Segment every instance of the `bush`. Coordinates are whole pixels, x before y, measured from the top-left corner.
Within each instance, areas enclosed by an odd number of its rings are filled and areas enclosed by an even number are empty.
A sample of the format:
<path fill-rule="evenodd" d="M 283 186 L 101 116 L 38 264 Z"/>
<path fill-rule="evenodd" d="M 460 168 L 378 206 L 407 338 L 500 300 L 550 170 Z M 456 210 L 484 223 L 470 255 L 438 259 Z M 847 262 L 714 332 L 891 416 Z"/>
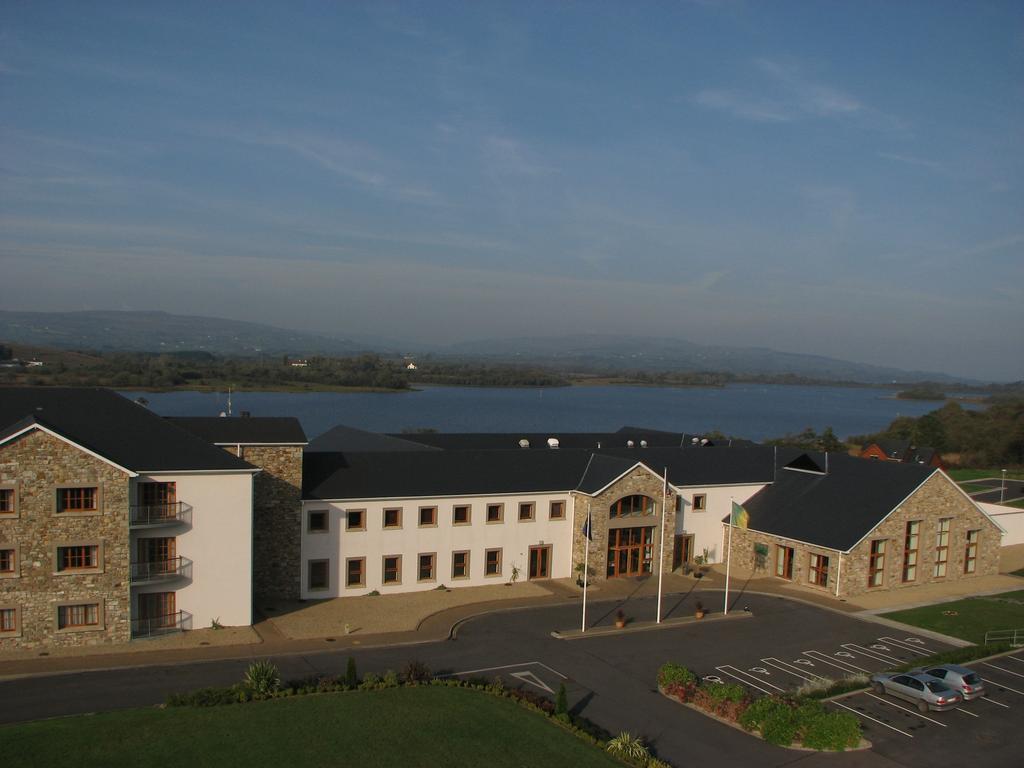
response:
<path fill-rule="evenodd" d="M 372 690 L 381 687 L 381 678 L 373 673 L 366 673 L 358 687 L 359 690 Z"/>
<path fill-rule="evenodd" d="M 252 662 L 245 673 L 244 684 L 258 696 L 269 696 L 280 688 L 281 680 L 278 668 L 268 660 Z"/>
<path fill-rule="evenodd" d="M 688 686 L 696 685 L 698 681 L 696 675 L 684 666 L 670 662 L 662 665 L 658 672 L 658 676 L 657 681 L 660 688 L 666 688 L 673 684 Z"/>
<path fill-rule="evenodd" d="M 567 693 L 564 683 L 561 683 L 557 695 L 555 706 L 555 715 L 568 715 L 568 710 Z"/>
<path fill-rule="evenodd" d="M 226 688 L 209 687 L 186 693 L 178 694 L 171 694 L 166 701 L 167 706 L 176 707 L 181 706 L 206 707 L 240 703 L 247 701 L 252 697 L 249 690 L 241 686 L 233 686 Z"/>
<path fill-rule="evenodd" d="M 792 709 L 787 707 L 776 710 L 760 729 L 762 737 L 766 742 L 780 746 L 790 746 L 796 737 L 798 729 L 796 720 Z"/>
<path fill-rule="evenodd" d="M 843 678 L 837 681 L 826 678 L 806 682 L 797 689 L 797 698 L 823 699 L 860 689 L 865 688 L 869 685 L 869 677 L 864 674 Z"/>
<path fill-rule="evenodd" d="M 643 765 L 649 760 L 650 754 L 640 738 L 624 731 L 609 741 L 606 746 L 606 750 L 611 754 L 625 760 Z"/>
<path fill-rule="evenodd" d="M 931 666 L 939 664 L 966 664 L 976 660 L 1008 651 L 1013 650 L 1012 646 L 1007 643 L 997 643 L 970 646 L 949 650 L 913 660 L 894 667 L 892 671 L 900 672 L 919 667 Z"/>
<path fill-rule="evenodd" d="M 823 711 L 802 726 L 801 740 L 804 746 L 813 749 L 839 751 L 855 747 L 859 744 L 861 736 L 860 724 L 857 718 L 852 713 L 827 712 Z"/>
<path fill-rule="evenodd" d="M 768 721 L 775 716 L 782 709 L 791 709 L 790 705 L 782 699 L 770 696 L 766 696 L 753 701 L 738 719 L 739 724 L 747 730 L 762 730 Z"/>
<path fill-rule="evenodd" d="M 379 687 L 386 688 L 392 688 L 400 686 L 400 681 L 397 674 L 394 670 L 387 670 L 381 679 Z"/>
<path fill-rule="evenodd" d="M 354 687 L 358 686 L 359 682 L 357 674 L 356 663 L 354 657 L 348 657 L 346 670 L 345 681 L 348 686 Z"/>
<path fill-rule="evenodd" d="M 415 660 L 410 660 L 405 666 L 400 676 L 403 683 L 420 683 L 429 681 L 432 676 L 428 667 L 422 662 Z"/>

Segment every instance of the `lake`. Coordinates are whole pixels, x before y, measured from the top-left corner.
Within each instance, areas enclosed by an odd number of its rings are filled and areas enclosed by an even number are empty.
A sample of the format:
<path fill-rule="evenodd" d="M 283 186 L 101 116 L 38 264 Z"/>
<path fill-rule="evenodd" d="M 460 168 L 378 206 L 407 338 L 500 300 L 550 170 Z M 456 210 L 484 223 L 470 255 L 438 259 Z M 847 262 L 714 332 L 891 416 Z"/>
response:
<path fill-rule="evenodd" d="M 918 416 L 940 407 L 941 403 L 893 399 L 891 389 L 737 384 L 719 388 L 674 388 L 614 386 L 586 386 L 545 389 L 507 388 L 426 387 L 419 391 L 400 393 L 314 393 L 240 392 L 232 394 L 234 414 L 244 410 L 255 416 L 296 416 L 311 439 L 339 423 L 380 433 L 429 428 L 445 432 L 566 432 L 613 431 L 625 425 L 697 434 L 713 430 L 758 441 L 811 427 L 819 431 L 830 425 L 839 437 L 879 431 L 897 416 Z M 167 416 L 216 416 L 226 409 L 226 393 L 180 391 L 160 393 L 125 391 L 125 397 L 145 397 L 154 411 Z"/>

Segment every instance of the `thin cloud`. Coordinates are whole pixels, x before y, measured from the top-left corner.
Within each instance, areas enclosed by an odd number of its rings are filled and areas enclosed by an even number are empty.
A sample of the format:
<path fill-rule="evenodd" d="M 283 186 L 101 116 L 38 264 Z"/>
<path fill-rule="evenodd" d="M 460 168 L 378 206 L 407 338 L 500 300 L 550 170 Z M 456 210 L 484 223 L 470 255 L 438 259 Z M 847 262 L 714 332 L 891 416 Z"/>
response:
<path fill-rule="evenodd" d="M 942 163 L 922 158 L 901 154 L 886 152 L 876 152 L 878 157 L 896 162 L 914 166 L 926 168 L 935 171 L 944 171 L 945 167 Z"/>

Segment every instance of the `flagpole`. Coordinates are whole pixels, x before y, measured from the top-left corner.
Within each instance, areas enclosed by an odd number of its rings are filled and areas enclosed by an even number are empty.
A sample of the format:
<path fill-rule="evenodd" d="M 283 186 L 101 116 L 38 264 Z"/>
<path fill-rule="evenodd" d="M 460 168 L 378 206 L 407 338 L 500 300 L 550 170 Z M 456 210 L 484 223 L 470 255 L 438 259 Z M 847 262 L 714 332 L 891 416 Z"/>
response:
<path fill-rule="evenodd" d="M 732 506 L 730 506 L 728 542 L 727 549 L 727 562 L 725 588 L 725 598 L 724 602 L 723 615 L 727 615 L 728 611 L 729 593 L 729 587 L 731 564 L 731 544 L 733 524 L 733 515 Z M 731 504 L 735 503 L 731 496 Z"/>
<path fill-rule="evenodd" d="M 589 553 L 589 529 L 587 533 L 584 537 L 585 552 L 583 578 L 583 597 L 582 620 L 581 632 L 585 632 L 586 628 L 586 616 L 587 594 L 589 579 L 588 561 Z M 589 511 L 588 512 L 588 523 L 590 522 Z"/>
<path fill-rule="evenodd" d="M 667 518 L 668 490 L 667 467 L 664 470 L 663 504 L 660 537 L 659 569 L 656 623 L 660 624 L 661 619 L 663 572 L 665 541 L 665 526 Z"/>

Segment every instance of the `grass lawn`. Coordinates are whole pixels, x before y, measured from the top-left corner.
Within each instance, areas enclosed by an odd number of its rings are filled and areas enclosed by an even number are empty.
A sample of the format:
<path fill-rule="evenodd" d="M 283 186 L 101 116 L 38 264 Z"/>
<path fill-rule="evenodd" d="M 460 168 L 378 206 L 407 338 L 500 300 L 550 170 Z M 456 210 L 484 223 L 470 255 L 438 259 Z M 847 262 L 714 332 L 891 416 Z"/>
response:
<path fill-rule="evenodd" d="M 894 620 L 961 638 L 978 644 L 983 643 L 986 631 L 1005 629 L 1024 629 L 1024 589 L 986 597 L 970 598 L 946 603 L 883 614 Z M 946 615 L 946 612 L 955 612 L 955 615 Z"/>
<path fill-rule="evenodd" d="M 961 468 L 953 468 L 946 471 L 958 484 L 965 481 L 989 478 L 996 478 L 1001 479 L 1001 468 L 987 469 Z M 1007 479 L 1024 479 L 1024 470 L 1007 470 Z"/>
<path fill-rule="evenodd" d="M 387 767 L 486 766 L 490 768 L 530 766 L 621 766 L 607 754 L 511 701 L 466 689 L 429 686 L 316 695 L 206 708 L 138 709 L 0 727 L 4 766 L 179 766 L 189 762 L 218 767 L 280 765 Z"/>

